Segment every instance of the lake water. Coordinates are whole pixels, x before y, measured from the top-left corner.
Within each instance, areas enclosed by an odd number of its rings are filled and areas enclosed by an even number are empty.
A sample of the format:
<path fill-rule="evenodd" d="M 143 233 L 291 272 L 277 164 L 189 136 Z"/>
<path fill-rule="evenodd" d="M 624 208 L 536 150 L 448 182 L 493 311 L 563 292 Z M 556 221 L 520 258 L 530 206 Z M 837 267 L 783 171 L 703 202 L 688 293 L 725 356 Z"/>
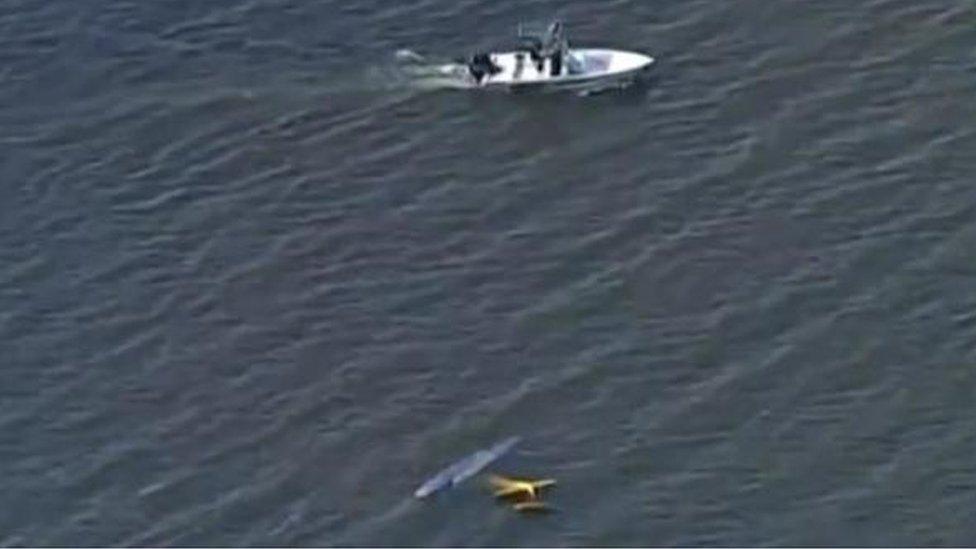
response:
<path fill-rule="evenodd" d="M 396 1 L 283 0 L 133 1 L 5 0 L 0 14 L 0 545 L 576 546 L 581 545 L 973 545 L 976 540 L 976 16 L 972 0 Z M 659 59 L 643 86 L 596 96 L 526 96 L 437 89 L 405 76 L 393 57 L 402 48 L 445 59 L 509 41 L 519 21 L 565 20 L 571 43 L 645 51 Z M 430 501 L 413 499 L 415 487 L 450 462 L 514 434 L 524 441 L 489 471 L 558 479 L 547 498 L 559 512 L 528 518 L 494 502 L 478 477 Z"/>

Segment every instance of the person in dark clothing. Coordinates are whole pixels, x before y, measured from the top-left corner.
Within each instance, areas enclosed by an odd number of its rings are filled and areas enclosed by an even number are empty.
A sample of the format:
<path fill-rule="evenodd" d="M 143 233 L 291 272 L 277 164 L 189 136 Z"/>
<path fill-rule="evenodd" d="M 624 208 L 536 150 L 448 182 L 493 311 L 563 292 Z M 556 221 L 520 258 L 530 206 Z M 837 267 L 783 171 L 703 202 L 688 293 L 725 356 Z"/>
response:
<path fill-rule="evenodd" d="M 542 72 L 544 65 L 544 57 L 537 52 L 539 51 L 533 50 L 530 53 L 530 54 L 538 72 Z"/>
<path fill-rule="evenodd" d="M 500 73 L 502 69 L 491 60 L 490 56 L 486 53 L 479 53 L 474 55 L 468 65 L 469 72 L 479 85 L 481 84 L 485 77 Z"/>
<path fill-rule="evenodd" d="M 568 46 L 564 36 L 561 22 L 557 21 L 550 25 L 542 42 L 541 55 L 550 59 L 550 76 L 557 76 L 561 75 L 563 63 L 563 58 L 568 48 Z"/>
<path fill-rule="evenodd" d="M 561 75 L 562 65 L 562 60 L 563 54 L 562 50 L 557 50 L 552 54 L 551 61 L 551 76 L 555 77 Z"/>
<path fill-rule="evenodd" d="M 530 60 L 539 72 L 542 72 L 544 59 L 542 53 L 542 41 L 535 37 L 522 37 L 523 43 L 523 47 L 528 53 Z"/>

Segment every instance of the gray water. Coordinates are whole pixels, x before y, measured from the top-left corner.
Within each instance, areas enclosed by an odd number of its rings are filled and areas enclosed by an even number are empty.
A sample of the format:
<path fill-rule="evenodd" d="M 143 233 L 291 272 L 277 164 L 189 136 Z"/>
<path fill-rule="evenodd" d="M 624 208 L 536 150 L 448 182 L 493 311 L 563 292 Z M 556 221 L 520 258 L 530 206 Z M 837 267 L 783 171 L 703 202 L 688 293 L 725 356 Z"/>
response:
<path fill-rule="evenodd" d="M 4 0 L 0 16 L 0 545 L 559 545 L 973 545 L 976 528 L 976 10 L 972 0 L 447 1 L 232 0 L 131 2 L 119 0 Z M 573 43 L 646 51 L 660 60 L 643 86 L 593 97 L 523 96 L 431 89 L 399 72 L 393 54 L 403 47 L 444 59 L 507 41 L 519 21 L 565 20 Z M 411 498 L 419 483 L 456 459 L 515 434 L 524 441 L 490 471 L 558 479 L 547 499 L 559 512 L 528 518 L 495 503 L 478 478 L 430 501 Z"/>

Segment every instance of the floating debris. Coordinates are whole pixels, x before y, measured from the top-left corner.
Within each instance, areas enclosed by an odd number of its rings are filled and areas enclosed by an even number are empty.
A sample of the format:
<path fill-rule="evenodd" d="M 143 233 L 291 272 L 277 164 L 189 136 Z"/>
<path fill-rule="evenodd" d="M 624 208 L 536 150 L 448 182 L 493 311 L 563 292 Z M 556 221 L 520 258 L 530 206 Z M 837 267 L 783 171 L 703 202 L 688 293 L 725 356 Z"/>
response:
<path fill-rule="evenodd" d="M 494 489 L 494 496 L 501 498 L 530 499 L 535 500 L 539 499 L 541 489 L 555 485 L 556 481 L 552 479 L 530 480 L 532 479 L 516 479 L 498 475 L 493 475 L 489 478 L 489 482 Z"/>
<path fill-rule="evenodd" d="M 415 498 L 424 498 L 432 494 L 451 487 L 476 474 L 507 452 L 520 441 L 520 437 L 510 437 L 487 449 L 478 451 L 448 467 L 421 485 L 414 493 Z"/>
<path fill-rule="evenodd" d="M 514 510 L 521 512 L 549 512 L 553 509 L 541 500 L 541 489 L 557 484 L 554 479 L 518 479 L 497 475 L 491 475 L 488 480 L 496 498 L 502 499 L 511 503 Z"/>

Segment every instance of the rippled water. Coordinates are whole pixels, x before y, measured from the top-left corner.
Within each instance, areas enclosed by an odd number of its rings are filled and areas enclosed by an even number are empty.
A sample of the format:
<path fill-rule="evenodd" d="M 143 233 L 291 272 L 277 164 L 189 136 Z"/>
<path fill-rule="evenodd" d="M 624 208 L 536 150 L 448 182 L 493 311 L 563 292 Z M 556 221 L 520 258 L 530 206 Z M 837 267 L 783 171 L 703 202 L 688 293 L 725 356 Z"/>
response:
<path fill-rule="evenodd" d="M 954 545 L 976 543 L 976 186 L 976 11 L 971 0 L 585 2 L 212 0 L 207 2 L 6 0 L 0 11 L 0 545 Z M 519 20 L 565 19 L 574 43 L 642 50 L 660 59 L 646 86 L 595 97 L 526 97 L 425 89 L 398 72 L 392 54 L 403 47 L 445 59 L 506 40 Z M 527 518 L 495 504 L 476 480 L 431 501 L 415 501 L 411 492 L 441 466 L 513 434 L 525 441 L 492 470 L 559 479 L 549 498 L 559 513 Z"/>

